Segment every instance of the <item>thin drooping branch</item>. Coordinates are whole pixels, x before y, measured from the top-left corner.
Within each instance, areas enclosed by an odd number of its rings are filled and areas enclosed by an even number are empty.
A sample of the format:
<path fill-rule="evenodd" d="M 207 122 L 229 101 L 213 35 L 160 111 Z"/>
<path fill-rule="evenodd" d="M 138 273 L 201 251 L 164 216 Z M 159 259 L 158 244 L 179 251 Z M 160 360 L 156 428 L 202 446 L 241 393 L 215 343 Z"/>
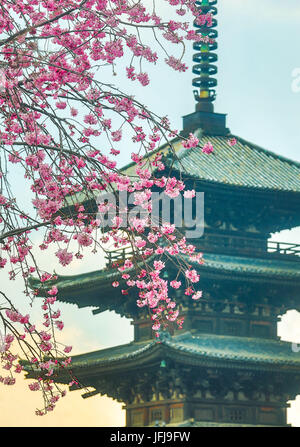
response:
<path fill-rule="evenodd" d="M 171 199 L 185 192 L 190 199 L 195 192 L 185 190 L 186 184 L 172 172 L 175 161 L 179 167 L 181 162 L 177 155 L 178 148 L 205 150 L 194 135 L 183 137 L 173 129 L 167 117 L 161 116 L 137 98 L 127 93 L 128 83 L 134 82 L 147 87 L 151 79 L 142 67 L 151 64 L 159 69 L 162 62 L 179 72 L 184 72 L 187 68 L 183 61 L 186 40 L 210 44 L 210 39 L 191 29 L 181 16 L 188 12 L 190 20 L 211 24 L 211 15 L 200 10 L 196 1 L 182 0 L 180 9 L 172 2 L 164 18 L 157 15 L 155 5 L 143 5 L 142 1 L 102 2 L 95 0 L 62 0 L 55 2 L 40 0 L 33 2 L 2 0 L 0 8 L 0 266 L 11 281 L 20 276 L 24 284 L 24 297 L 29 308 L 40 293 L 41 317 L 34 322 L 29 314 L 24 315 L 7 293 L 0 292 L 4 303 L 0 305 L 0 321 L 4 334 L 4 346 L 0 353 L 1 361 L 8 375 L 0 379 L 5 385 L 12 385 L 23 367 L 13 349 L 20 349 L 22 357 L 37 380 L 28 387 L 42 392 L 44 404 L 36 413 L 41 416 L 52 410 L 65 392 L 53 380 L 65 369 L 70 372 L 70 387 L 78 382 L 71 369 L 71 347 L 61 343 L 59 335 L 64 326 L 61 311 L 56 307 L 59 296 L 57 275 L 42 265 L 38 253 L 54 248 L 54 259 L 49 255 L 49 266 L 57 261 L 62 269 L 72 265 L 74 259 L 81 260 L 87 254 L 108 253 L 111 245 L 117 248 L 131 247 L 132 257 L 117 267 L 120 278 L 111 284 L 124 295 L 129 292 L 138 297 L 136 306 L 151 319 L 154 333 L 168 325 L 182 324 L 172 288 L 184 287 L 186 294 L 197 300 L 201 293 L 195 289 L 200 277 L 192 266 L 202 258 L 171 221 L 160 218 L 154 223 L 150 217 L 153 205 L 152 190 L 159 191 Z M 117 65 L 124 64 L 127 82 L 123 88 L 112 83 L 107 68 L 115 75 Z M 176 279 L 171 281 L 164 278 L 165 260 L 177 268 Z M 119 153 L 124 153 L 130 163 L 126 169 L 120 169 Z M 122 191 L 130 196 L 131 205 L 124 204 L 120 198 Z M 174 45 L 182 51 L 179 57 L 172 55 Z M 169 15 L 173 10 L 180 18 L 172 21 Z M 103 228 L 102 223 L 109 215 L 108 224 Z M 130 213 L 135 206 L 140 212 Z"/>

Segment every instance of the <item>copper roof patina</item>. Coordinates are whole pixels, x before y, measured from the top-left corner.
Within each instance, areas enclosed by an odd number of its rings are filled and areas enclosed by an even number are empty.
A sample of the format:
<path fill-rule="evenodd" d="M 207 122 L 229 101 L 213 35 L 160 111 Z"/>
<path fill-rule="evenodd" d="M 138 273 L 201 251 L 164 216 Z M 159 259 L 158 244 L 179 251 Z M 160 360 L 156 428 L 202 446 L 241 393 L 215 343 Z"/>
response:
<path fill-rule="evenodd" d="M 261 147 L 235 135 L 219 136 L 202 135 L 200 128 L 193 133 L 199 138 L 199 146 L 203 147 L 206 143 L 211 142 L 215 150 L 210 154 L 203 153 L 199 147 L 188 149 L 183 148 L 182 143 L 177 139 L 172 141 L 172 147 L 176 156 L 176 160 L 171 162 L 173 170 L 180 172 L 185 176 L 195 179 L 227 185 L 265 190 L 293 192 L 300 193 L 300 163 L 289 159 Z M 123 173 L 129 175 L 134 175 L 136 166 L 133 162 L 121 169 Z M 161 152 L 166 154 L 169 145 L 165 145 L 144 159 L 152 160 L 154 153 Z M 237 143 L 232 147 L 229 143 L 229 139 L 236 138 Z"/>
<path fill-rule="evenodd" d="M 276 366 L 279 371 L 282 367 L 285 372 L 300 372 L 300 352 L 294 352 L 291 342 L 271 339 L 236 336 L 228 336 L 213 334 L 194 334 L 186 333 L 171 337 L 164 337 L 160 340 L 150 340 L 146 342 L 136 342 L 79 355 L 72 356 L 72 370 L 75 374 L 94 375 L 96 369 L 98 374 L 105 373 L 109 370 L 116 372 L 127 368 L 147 366 L 148 362 L 158 361 L 162 358 L 166 360 L 171 359 L 179 363 L 190 364 L 197 366 L 212 366 L 229 368 L 271 370 Z M 33 373 L 31 367 L 25 366 L 31 377 Z M 57 373 L 63 377 L 65 373 Z"/>
<path fill-rule="evenodd" d="M 218 136 L 203 135 L 201 129 L 197 129 L 194 133 L 199 139 L 199 147 L 188 149 L 183 148 L 181 139 L 175 138 L 144 157 L 145 166 L 151 162 L 157 154 L 168 155 L 171 146 L 176 161 L 171 158 L 165 161 L 167 165 L 172 166 L 172 170 L 182 174 L 184 178 L 189 178 L 205 182 L 243 188 L 254 189 L 264 191 L 300 193 L 300 163 L 286 158 L 237 136 L 231 134 Z M 98 193 L 93 191 L 84 191 L 66 198 L 66 204 L 71 206 L 77 203 L 93 201 Z M 136 163 L 132 162 L 120 169 L 123 174 L 136 179 Z M 211 142 L 215 150 L 210 154 L 203 153 L 201 149 L 207 142 Z M 237 144 L 232 146 L 228 143 L 231 138 L 237 139 Z"/>
<path fill-rule="evenodd" d="M 195 264 L 195 268 L 201 273 L 210 273 L 226 275 L 234 275 L 235 280 L 240 280 L 241 273 L 245 277 L 264 280 L 268 282 L 278 281 L 287 283 L 300 282 L 300 271 L 299 266 L 300 258 L 292 255 L 290 260 L 272 258 L 272 253 L 269 259 L 263 258 L 256 258 L 228 255 L 223 255 L 211 253 L 205 253 L 203 264 Z M 123 281 L 120 278 L 120 274 L 117 268 L 110 268 L 76 275 L 66 276 L 58 275 L 57 281 L 47 283 L 47 288 L 43 289 L 46 283 L 42 283 L 36 278 L 30 278 L 30 286 L 37 291 L 38 296 L 42 296 L 46 294 L 50 287 L 55 284 L 59 290 L 59 300 L 80 305 L 78 307 L 96 305 L 103 301 L 107 298 L 105 291 L 109 290 L 109 299 L 111 302 L 112 296 L 112 290 L 111 283 L 116 279 L 120 280 L 121 285 Z M 118 292 L 121 299 L 125 300 L 118 288 L 114 295 Z M 156 258 L 152 256 L 150 261 Z M 186 260 L 191 263 L 188 257 Z"/>

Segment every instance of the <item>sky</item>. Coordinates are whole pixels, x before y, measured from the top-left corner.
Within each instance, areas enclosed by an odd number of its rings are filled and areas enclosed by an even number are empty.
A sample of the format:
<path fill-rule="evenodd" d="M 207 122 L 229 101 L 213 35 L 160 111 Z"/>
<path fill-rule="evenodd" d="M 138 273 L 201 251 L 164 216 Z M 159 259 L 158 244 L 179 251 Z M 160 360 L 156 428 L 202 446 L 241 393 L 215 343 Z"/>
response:
<path fill-rule="evenodd" d="M 219 48 L 217 99 L 215 103 L 215 112 L 228 113 L 227 124 L 232 133 L 288 158 L 300 161 L 300 91 L 294 74 L 300 74 L 300 55 L 299 51 L 300 31 L 300 6 L 298 0 L 219 0 L 218 28 L 219 34 L 218 40 Z M 0 426 L 123 426 L 125 421 L 122 405 L 104 397 L 97 396 L 83 400 L 78 391 L 68 394 L 53 413 L 41 418 L 34 416 L 34 410 L 39 404 L 39 395 L 28 390 L 27 384 L 20 378 L 15 388 L 8 389 L 0 388 Z M 145 88 L 127 84 L 120 70 L 112 81 L 135 94 L 137 98 L 160 115 L 168 115 L 174 128 L 181 129 L 181 117 L 194 111 L 193 89 L 191 83 L 193 76 L 190 68 L 186 73 L 179 74 L 163 64 L 154 70 L 149 68 L 151 84 Z M 66 328 L 62 333 L 63 342 L 74 345 L 74 354 L 130 342 L 133 337 L 133 330 L 129 321 L 109 312 L 93 316 L 90 309 L 77 309 L 74 305 L 60 304 Z M 49 268 L 48 262 L 59 274 L 70 275 L 103 268 L 103 256 L 88 256 L 84 262 L 76 262 L 69 268 L 62 269 L 48 254 L 39 254 L 40 262 Z M 300 342 L 300 314 L 295 311 L 289 311 L 278 325 L 278 333 L 284 340 Z M 1 285 L 14 296 L 21 310 L 23 305 L 22 284 L 18 281 L 8 282 L 2 273 Z M 300 427 L 300 396 L 292 405 L 288 413 L 288 422 Z M 300 243 L 300 230 L 296 230 L 273 236 L 276 240 Z M 191 45 L 186 51 L 186 63 L 191 66 L 192 50 Z M 129 161 L 130 151 L 124 151 L 123 164 Z M 32 312 L 38 316 L 39 303 L 35 303 Z M 158 0 L 158 6 L 164 8 L 163 0 Z"/>

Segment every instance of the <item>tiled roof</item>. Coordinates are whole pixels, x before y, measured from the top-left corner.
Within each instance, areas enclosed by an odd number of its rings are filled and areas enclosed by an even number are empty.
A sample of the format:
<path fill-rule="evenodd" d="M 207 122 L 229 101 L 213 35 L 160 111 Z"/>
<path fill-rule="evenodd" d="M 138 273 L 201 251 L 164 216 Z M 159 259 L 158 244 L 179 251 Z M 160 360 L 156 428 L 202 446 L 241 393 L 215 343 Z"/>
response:
<path fill-rule="evenodd" d="M 222 255 L 210 253 L 205 253 L 203 266 L 198 264 L 194 267 L 204 272 L 209 271 L 239 274 L 245 274 L 252 276 L 265 277 L 273 279 L 282 280 L 286 282 L 293 281 L 300 281 L 300 258 L 295 256 L 293 260 L 284 260 L 272 258 L 271 253 L 269 259 L 264 258 L 255 258 L 227 255 Z M 100 302 L 105 298 L 104 287 L 106 285 L 111 289 L 111 282 L 120 276 L 119 271 L 115 268 L 108 270 L 102 270 L 85 273 L 77 275 L 65 276 L 58 275 L 58 280 L 55 282 L 51 282 L 51 285 L 56 284 L 59 290 L 59 300 L 68 302 L 79 303 L 81 308 L 84 298 L 85 302 L 85 306 L 95 305 L 96 300 Z M 34 289 L 39 289 L 42 285 L 37 278 L 30 278 L 30 286 Z M 92 302 L 87 298 L 92 295 Z M 152 262 L 155 257 L 151 257 Z M 40 295 L 44 295 L 41 290 Z M 49 284 L 47 284 L 47 289 L 49 288 Z"/>
<path fill-rule="evenodd" d="M 48 288 L 55 284 L 59 289 L 61 295 L 66 291 L 72 290 L 77 291 L 80 289 L 84 289 L 99 285 L 103 282 L 112 281 L 115 277 L 120 275 L 117 269 L 113 269 L 109 270 L 99 270 L 91 272 L 81 274 L 73 275 L 57 275 L 57 280 L 46 283 L 42 283 L 38 278 L 31 277 L 29 280 L 30 287 L 33 289 L 38 289 L 39 291 L 38 297 L 44 295 L 43 289 L 45 288 L 45 292 L 50 289 Z"/>
<path fill-rule="evenodd" d="M 213 143 L 214 151 L 210 154 L 205 154 L 198 148 L 184 149 L 180 139 L 176 138 L 170 141 L 177 158 L 174 162 L 171 158 L 172 170 L 180 172 L 187 178 L 231 186 L 251 188 L 268 191 L 300 192 L 300 163 L 281 156 L 273 152 L 260 147 L 237 136 L 232 135 L 226 136 L 215 136 L 201 135 L 201 130 L 195 130 L 195 134 L 200 140 L 199 144 L 202 148 L 207 142 Z M 94 191 L 83 191 L 66 198 L 66 205 L 70 206 L 80 203 L 93 203 L 98 193 Z M 144 157 L 145 165 L 151 162 L 158 152 L 167 156 L 170 145 L 166 143 Z M 124 175 L 136 178 L 136 164 L 132 162 L 120 169 Z M 237 142 L 236 146 L 230 146 L 228 142 L 229 138 L 236 138 Z"/>
<path fill-rule="evenodd" d="M 112 282 L 116 279 L 120 280 L 120 284 L 125 281 L 120 278 L 120 273 L 116 267 L 104 269 L 80 274 L 74 275 L 57 275 L 57 280 L 50 281 L 46 283 L 42 283 L 38 278 L 30 277 L 29 280 L 29 284 L 32 289 L 38 290 L 37 296 L 44 296 L 52 285 L 56 285 L 59 289 L 59 297 L 60 301 L 65 301 L 64 296 L 70 294 L 75 297 L 79 296 L 84 293 L 85 298 L 91 291 L 95 296 L 95 291 L 104 292 L 104 285 L 108 286 L 110 291 L 112 291 L 111 286 Z M 149 262 L 155 260 L 155 255 L 152 255 L 148 260 Z M 126 270 L 126 272 L 135 271 L 135 266 L 130 269 Z"/>
<path fill-rule="evenodd" d="M 291 365 L 300 366 L 300 353 L 293 352 L 291 343 L 278 340 L 269 339 L 219 335 L 211 334 L 206 334 L 192 335 L 187 333 L 170 339 L 165 342 L 168 346 L 178 351 L 188 353 L 202 357 L 219 360 L 224 359 L 228 360 L 262 364 Z"/>
<path fill-rule="evenodd" d="M 74 356 L 72 356 L 72 367 L 84 367 L 90 365 L 104 365 L 108 363 L 134 358 L 148 350 L 156 344 L 153 340 L 152 342 L 136 343 L 131 343 L 110 348 Z"/>
<path fill-rule="evenodd" d="M 294 259 L 288 260 L 269 258 L 270 259 L 262 258 L 256 258 L 227 255 L 222 255 L 210 253 L 205 253 L 204 258 L 204 263 L 201 267 L 204 269 L 211 269 L 237 273 L 245 273 L 253 275 L 265 276 L 286 279 L 300 279 L 300 257 L 294 256 Z"/>
<path fill-rule="evenodd" d="M 300 163 L 284 157 L 263 148 L 240 137 L 234 135 L 222 136 L 215 136 L 201 135 L 200 129 L 193 132 L 200 140 L 199 144 L 202 148 L 207 142 L 213 143 L 214 151 L 210 154 L 205 154 L 199 148 L 183 149 L 180 139 L 174 138 L 170 143 L 177 157 L 176 161 L 171 160 L 172 170 L 184 173 L 185 177 L 210 182 L 233 186 L 275 191 L 300 192 Z M 67 205 L 93 201 L 97 193 L 89 190 L 67 197 L 66 201 Z M 143 157 L 146 164 L 151 162 L 158 152 L 167 156 L 169 149 L 169 144 L 165 144 Z M 136 177 L 136 164 L 132 162 L 123 167 L 121 171 L 130 177 Z M 228 142 L 229 138 L 236 138 L 237 142 L 236 146 L 230 146 Z"/>
<path fill-rule="evenodd" d="M 186 173 L 188 177 L 228 185 L 268 190 L 300 192 L 300 163 L 290 160 L 259 147 L 239 137 L 235 137 L 238 143 L 234 146 L 228 145 L 228 137 L 220 136 L 215 137 L 211 136 L 203 136 L 200 140 L 201 147 L 208 142 L 212 143 L 214 150 L 212 154 L 205 154 L 198 148 L 188 149 L 179 149 L 176 153 L 178 158 L 173 165 L 174 169 Z"/>
<path fill-rule="evenodd" d="M 147 363 L 147 358 L 158 358 L 162 357 L 166 360 L 171 357 L 180 363 L 188 363 L 189 357 L 195 365 L 231 366 L 245 368 L 253 368 L 272 369 L 274 365 L 288 370 L 290 366 L 293 371 L 300 369 L 300 353 L 293 352 L 291 343 L 278 340 L 258 338 L 251 338 L 235 336 L 224 336 L 213 334 L 203 334 L 193 335 L 189 332 L 176 336 L 162 338 L 159 342 L 156 340 L 140 343 L 133 342 L 128 344 L 80 355 L 72 356 L 72 370 L 77 371 L 88 368 L 100 368 L 104 371 L 106 367 L 113 367 L 117 369 L 124 368 L 124 365 L 136 364 L 137 359 L 140 366 Z"/>

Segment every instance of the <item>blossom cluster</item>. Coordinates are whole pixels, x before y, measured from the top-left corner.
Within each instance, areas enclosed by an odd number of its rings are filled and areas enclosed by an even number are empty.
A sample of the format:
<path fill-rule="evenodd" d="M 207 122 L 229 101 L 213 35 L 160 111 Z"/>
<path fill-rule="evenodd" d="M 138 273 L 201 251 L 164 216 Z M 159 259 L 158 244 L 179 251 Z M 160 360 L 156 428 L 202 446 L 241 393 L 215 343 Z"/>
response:
<path fill-rule="evenodd" d="M 155 186 L 172 198 L 185 191 L 185 198 L 194 198 L 194 191 L 185 190 L 184 182 L 165 172 L 164 157 L 158 150 L 162 141 L 168 141 L 172 150 L 172 138 L 181 138 L 165 117 L 159 117 L 135 98 L 123 92 L 99 75 L 99 70 L 110 67 L 114 75 L 119 61 L 130 55 L 131 61 L 126 70 L 128 82 L 137 81 L 145 87 L 151 82 L 144 66 L 157 64 L 161 60 L 178 72 L 186 71 L 187 67 L 183 60 L 184 41 L 205 41 L 206 37 L 194 32 L 181 17 L 188 13 L 199 24 L 211 24 L 211 15 L 201 13 L 194 0 L 169 0 L 170 8 L 175 10 L 179 20 L 165 20 L 141 2 L 96 0 L 2 0 L 0 12 L 1 81 L 0 96 L 0 142 L 1 148 L 0 173 L 0 268 L 6 271 L 12 281 L 18 276 L 24 279 L 26 297 L 33 301 L 40 292 L 31 289 L 29 279 L 33 274 L 38 277 L 44 297 L 41 306 L 41 320 L 33 323 L 29 314 L 23 315 L 6 295 L 0 292 L 6 304 L 0 307 L 0 313 L 6 334 L 0 362 L 10 375 L 0 379 L 4 385 L 15 384 L 14 373 L 20 373 L 23 369 L 16 354 L 12 354 L 14 341 L 19 344 L 37 380 L 29 385 L 29 390 L 43 392 L 45 406 L 36 413 L 41 416 L 53 410 L 59 398 L 65 395 L 54 380 L 60 368 L 69 368 L 71 346 L 64 346 L 58 340 L 64 324 L 60 309 L 56 308 L 59 291 L 55 285 L 56 275 L 42 269 L 35 257 L 36 249 L 44 251 L 55 246 L 55 256 L 62 267 L 69 266 L 75 260 L 83 259 L 87 249 L 94 253 L 110 240 L 117 248 L 131 245 L 140 264 L 126 262 L 119 270 L 120 276 L 127 286 L 120 291 L 125 296 L 133 286 L 138 292 L 137 307 L 150 309 L 154 332 L 169 323 L 183 324 L 171 291 L 182 286 L 185 294 L 197 301 L 202 293 L 194 288 L 200 277 L 189 261 L 202 262 L 202 257 L 169 222 L 148 232 L 149 222 L 141 217 L 133 218 L 128 229 L 121 230 L 122 218 L 115 218 L 114 227 L 105 234 L 99 234 L 99 222 L 89 205 L 99 193 L 112 190 L 135 193 L 135 202 L 147 211 L 151 209 L 150 190 Z M 118 169 L 118 161 L 125 135 L 131 137 L 133 147 L 130 151 L 134 170 L 133 177 Z M 30 211 L 23 209 L 23 199 L 10 186 L 15 172 L 24 175 L 24 192 L 33 199 Z M 163 278 L 166 267 L 164 257 L 173 258 L 178 265 L 178 277 L 170 281 Z M 158 52 L 165 42 L 175 44 L 175 48 L 182 48 L 182 54 L 162 56 Z M 182 142 L 186 149 L 200 149 L 198 137 L 191 135 Z M 159 44 L 157 49 L 149 46 L 142 30 L 151 30 Z M 99 205 L 99 212 L 109 212 L 112 203 L 103 203 Z M 214 149 L 208 142 L 201 150 L 208 154 Z M 35 231 L 39 234 L 40 241 L 37 248 Z M 120 281 L 115 280 L 112 287 L 119 287 Z M 72 376 L 70 384 L 76 384 L 78 380 Z"/>

